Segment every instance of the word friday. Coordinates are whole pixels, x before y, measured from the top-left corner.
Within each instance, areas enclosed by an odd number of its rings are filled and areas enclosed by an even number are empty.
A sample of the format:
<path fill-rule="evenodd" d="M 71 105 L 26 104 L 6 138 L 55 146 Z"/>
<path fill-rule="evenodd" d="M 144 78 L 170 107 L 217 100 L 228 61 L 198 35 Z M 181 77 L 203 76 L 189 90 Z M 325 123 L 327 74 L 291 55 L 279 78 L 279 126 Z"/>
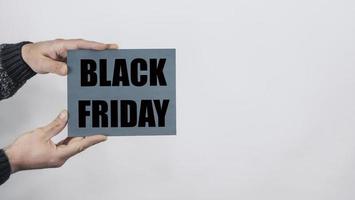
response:
<path fill-rule="evenodd" d="M 137 109 L 137 103 L 132 100 L 111 100 L 110 103 L 102 100 L 81 100 L 78 102 L 79 114 L 79 127 L 86 127 L 86 123 L 87 117 L 92 117 L 92 127 L 96 128 L 99 127 L 109 127 L 109 122 L 111 127 L 136 127 L 134 126 L 143 127 L 156 127 L 154 126 L 165 127 L 165 117 L 169 102 L 169 100 L 165 99 L 163 101 L 157 100 L 141 100 L 140 105 L 140 110 Z M 86 109 L 91 106 L 91 110 Z M 109 118 L 108 112 L 110 112 L 110 120 Z"/>

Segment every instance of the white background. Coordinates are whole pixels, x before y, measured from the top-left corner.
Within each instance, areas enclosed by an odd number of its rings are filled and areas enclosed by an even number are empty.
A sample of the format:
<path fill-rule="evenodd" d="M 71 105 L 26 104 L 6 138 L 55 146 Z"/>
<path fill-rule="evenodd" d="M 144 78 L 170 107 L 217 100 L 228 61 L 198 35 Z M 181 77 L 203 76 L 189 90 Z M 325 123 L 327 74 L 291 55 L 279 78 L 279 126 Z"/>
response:
<path fill-rule="evenodd" d="M 99 199 L 170 200 L 192 199 L 295 200 L 353 200 L 355 196 L 355 52 L 355 0 L 300 0 L 296 1 L 274 0 L 242 0 L 194 1 L 190 0 L 110 1 L 66 0 L 54 1 L 42 0 L 32 1 L 0 0 L 0 41 L 12 43 L 25 40 L 36 41 L 59 38 L 80 38 L 119 43 L 122 48 L 177 48 L 177 136 L 131 137 L 110 137 L 108 141 L 94 147 L 71 159 L 60 169 L 25 171 L 13 175 L 8 182 L 0 187 L 0 198 L 6 200 L 18 199 L 35 200 L 78 199 L 95 200 Z M 32 79 L 13 97 L 0 103 L 1 146 L 7 145 L 22 133 L 51 121 L 66 105 L 66 78 L 50 75 L 38 75 Z M 65 137 L 66 131 L 59 137 Z"/>

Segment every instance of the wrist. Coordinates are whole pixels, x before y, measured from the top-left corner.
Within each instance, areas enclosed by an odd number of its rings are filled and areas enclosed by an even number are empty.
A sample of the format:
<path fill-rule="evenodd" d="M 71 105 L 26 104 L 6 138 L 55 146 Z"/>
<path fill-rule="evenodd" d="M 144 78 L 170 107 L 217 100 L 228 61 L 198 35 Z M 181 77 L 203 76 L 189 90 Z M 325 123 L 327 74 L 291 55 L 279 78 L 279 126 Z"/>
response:
<path fill-rule="evenodd" d="M 9 148 L 4 149 L 4 151 L 7 157 L 11 168 L 11 172 L 12 174 L 17 172 L 18 170 L 19 172 L 19 168 L 18 165 L 19 167 L 18 160 L 16 158 L 15 154 L 11 148 L 12 147 L 7 147 Z"/>
<path fill-rule="evenodd" d="M 31 45 L 32 47 L 33 43 L 26 43 L 28 44 L 24 44 L 21 49 L 21 55 L 24 62 L 34 71 L 35 70 L 31 67 L 30 63 L 30 59 Z"/>

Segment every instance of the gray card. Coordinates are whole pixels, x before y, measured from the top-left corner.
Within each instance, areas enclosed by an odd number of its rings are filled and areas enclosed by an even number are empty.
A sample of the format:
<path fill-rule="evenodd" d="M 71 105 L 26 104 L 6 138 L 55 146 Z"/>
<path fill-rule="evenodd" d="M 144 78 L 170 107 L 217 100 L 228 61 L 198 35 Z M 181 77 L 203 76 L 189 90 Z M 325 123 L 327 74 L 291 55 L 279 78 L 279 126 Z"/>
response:
<path fill-rule="evenodd" d="M 69 136 L 85 136 L 97 134 L 102 134 L 112 136 L 155 135 L 176 135 L 176 118 L 175 49 L 121 49 L 119 50 L 106 50 L 102 51 L 84 50 L 72 50 L 68 51 L 67 63 L 69 68 L 68 79 L 68 107 L 69 115 L 68 130 Z"/>

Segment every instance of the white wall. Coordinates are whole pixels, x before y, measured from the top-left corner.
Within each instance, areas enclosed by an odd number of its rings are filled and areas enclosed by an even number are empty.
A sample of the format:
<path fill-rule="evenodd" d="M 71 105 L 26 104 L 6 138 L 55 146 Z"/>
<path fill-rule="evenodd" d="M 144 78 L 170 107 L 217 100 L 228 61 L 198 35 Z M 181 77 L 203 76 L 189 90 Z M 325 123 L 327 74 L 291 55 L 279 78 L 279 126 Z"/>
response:
<path fill-rule="evenodd" d="M 59 38 L 84 38 L 107 42 L 118 42 L 122 48 L 148 48 L 171 47 L 177 49 L 177 136 L 131 137 L 110 137 L 108 141 L 95 147 L 68 161 L 65 166 L 59 169 L 28 171 L 15 174 L 0 190 L 1 199 L 53 200 L 60 199 L 129 199 L 176 200 L 187 199 L 300 200 L 351 200 L 355 198 L 355 36 L 355 0 L 301 0 L 295 1 L 273 0 L 241 0 L 197 1 L 187 0 L 113 1 L 63 0 L 59 1 L 37 0 L 28 1 L 0 0 L 0 42 L 36 41 Z M 21 133 L 49 122 L 61 109 L 66 107 L 66 79 L 53 75 L 39 75 L 32 79 L 11 99 L 0 102 L 0 146 L 5 146 Z M 60 137 L 65 137 L 66 131 Z"/>

